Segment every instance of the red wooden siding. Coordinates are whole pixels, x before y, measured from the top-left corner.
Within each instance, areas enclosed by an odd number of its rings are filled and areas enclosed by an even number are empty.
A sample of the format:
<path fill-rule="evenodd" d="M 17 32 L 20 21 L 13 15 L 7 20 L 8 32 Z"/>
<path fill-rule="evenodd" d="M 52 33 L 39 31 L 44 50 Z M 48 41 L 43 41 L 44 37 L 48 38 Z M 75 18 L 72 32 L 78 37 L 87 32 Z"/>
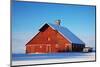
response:
<path fill-rule="evenodd" d="M 41 29 L 40 30 L 40 31 L 36 36 L 32 38 L 32 40 L 27 43 L 26 46 L 26 53 L 43 53 L 58 52 L 67 51 L 71 51 L 72 49 L 71 43 L 63 37 L 60 33 L 55 30 L 54 30 L 50 27 L 47 25 L 46 25 Z"/>

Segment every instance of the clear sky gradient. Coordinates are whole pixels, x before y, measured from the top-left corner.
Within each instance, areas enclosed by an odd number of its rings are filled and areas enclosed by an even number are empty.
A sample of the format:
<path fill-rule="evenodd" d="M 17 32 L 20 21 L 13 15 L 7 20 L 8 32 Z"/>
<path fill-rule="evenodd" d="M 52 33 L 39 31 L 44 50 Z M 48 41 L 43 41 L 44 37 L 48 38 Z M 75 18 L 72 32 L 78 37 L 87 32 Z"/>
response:
<path fill-rule="evenodd" d="M 53 23 L 54 25 L 55 20 L 60 19 L 61 19 L 61 26 L 67 27 L 67 28 L 82 40 L 87 44 L 87 46 L 95 47 L 95 19 L 96 21 L 95 16 L 95 6 L 85 6 L 87 5 L 83 6 L 81 5 L 61 4 L 54 4 L 44 3 L 28 2 L 15 2 L 15 0 L 12 4 L 12 45 L 13 53 L 24 53 L 25 51 L 25 45 L 34 35 L 38 30 L 41 25 L 47 22 L 49 23 Z"/>

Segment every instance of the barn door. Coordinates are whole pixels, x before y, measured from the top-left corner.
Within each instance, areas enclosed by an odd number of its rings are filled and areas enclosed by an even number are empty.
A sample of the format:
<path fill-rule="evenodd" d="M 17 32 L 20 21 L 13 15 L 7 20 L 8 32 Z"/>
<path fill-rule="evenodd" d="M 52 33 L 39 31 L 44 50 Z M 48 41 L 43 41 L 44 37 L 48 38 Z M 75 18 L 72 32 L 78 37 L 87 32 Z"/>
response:
<path fill-rule="evenodd" d="M 51 46 L 49 45 L 48 44 L 46 49 L 48 54 L 49 53 L 51 52 Z"/>

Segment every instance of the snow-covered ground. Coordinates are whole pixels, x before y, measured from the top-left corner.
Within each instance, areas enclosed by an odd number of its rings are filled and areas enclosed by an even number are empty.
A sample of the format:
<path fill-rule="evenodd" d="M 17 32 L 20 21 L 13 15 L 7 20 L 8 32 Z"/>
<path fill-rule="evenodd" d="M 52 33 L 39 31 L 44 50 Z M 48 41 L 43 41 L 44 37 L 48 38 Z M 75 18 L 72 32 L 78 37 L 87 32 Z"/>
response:
<path fill-rule="evenodd" d="M 74 62 L 87 61 L 94 61 L 95 59 L 95 52 L 90 52 L 92 53 L 64 53 L 50 54 L 32 54 L 28 55 L 24 54 L 14 54 L 12 57 L 12 66 L 21 65 L 28 65 L 41 64 L 52 63 L 56 63 L 69 62 Z"/>

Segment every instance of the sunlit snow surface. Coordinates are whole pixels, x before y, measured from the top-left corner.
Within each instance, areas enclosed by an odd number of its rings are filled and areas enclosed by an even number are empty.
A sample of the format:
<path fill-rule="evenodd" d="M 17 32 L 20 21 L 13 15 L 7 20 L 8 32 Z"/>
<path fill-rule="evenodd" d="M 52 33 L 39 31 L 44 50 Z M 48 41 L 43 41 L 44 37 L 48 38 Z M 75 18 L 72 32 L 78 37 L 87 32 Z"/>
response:
<path fill-rule="evenodd" d="M 12 54 L 12 66 L 21 65 L 27 65 L 34 64 L 32 65 L 37 64 L 53 63 L 57 63 L 66 62 L 71 62 L 84 61 L 94 61 L 95 59 L 95 52 L 84 53 L 82 52 L 83 53 L 75 52 L 70 52 L 68 53 L 56 53 L 42 54 Z"/>

